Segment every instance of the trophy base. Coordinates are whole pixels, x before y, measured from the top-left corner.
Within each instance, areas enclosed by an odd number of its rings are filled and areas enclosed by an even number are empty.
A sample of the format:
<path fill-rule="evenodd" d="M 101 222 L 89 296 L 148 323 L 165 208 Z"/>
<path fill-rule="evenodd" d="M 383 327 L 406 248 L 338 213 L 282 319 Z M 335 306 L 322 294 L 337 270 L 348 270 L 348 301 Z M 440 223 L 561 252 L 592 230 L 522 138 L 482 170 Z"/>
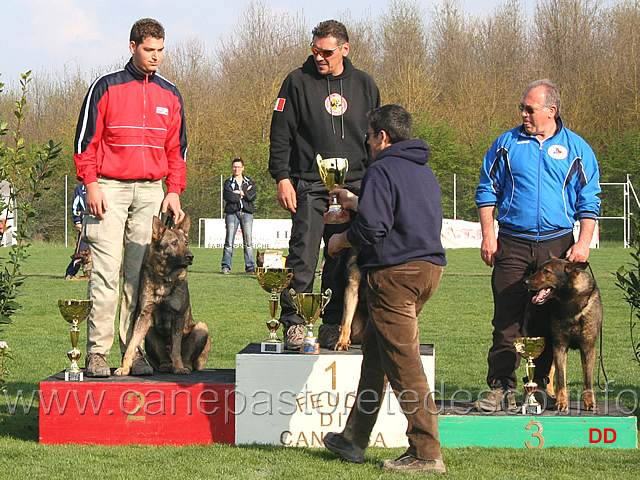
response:
<path fill-rule="evenodd" d="M 542 408 L 540 404 L 532 405 L 523 404 L 522 407 L 522 411 L 523 415 L 540 415 L 542 412 Z"/>
<path fill-rule="evenodd" d="M 319 351 L 320 347 L 319 343 L 307 344 L 303 343 L 300 348 L 300 353 L 305 354 L 319 354 Z"/>
<path fill-rule="evenodd" d="M 262 342 L 261 345 L 261 353 L 282 353 L 284 349 L 283 346 L 285 345 L 281 342 L 275 343 Z"/>
<path fill-rule="evenodd" d="M 82 382 L 83 380 L 83 372 L 81 371 L 78 372 L 74 371 L 65 371 L 65 381 L 70 382 Z"/>
<path fill-rule="evenodd" d="M 347 210 L 341 209 L 334 210 L 330 210 L 324 214 L 324 224 L 342 224 L 350 222 L 350 216 Z"/>

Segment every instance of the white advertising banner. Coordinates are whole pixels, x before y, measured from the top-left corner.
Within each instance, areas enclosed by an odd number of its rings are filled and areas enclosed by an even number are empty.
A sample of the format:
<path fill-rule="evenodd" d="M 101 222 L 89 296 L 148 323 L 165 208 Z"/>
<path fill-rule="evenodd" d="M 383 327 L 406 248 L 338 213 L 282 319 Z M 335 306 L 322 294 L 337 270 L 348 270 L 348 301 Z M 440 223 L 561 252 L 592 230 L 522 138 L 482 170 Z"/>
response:
<path fill-rule="evenodd" d="M 291 226 L 291 219 L 254 219 L 253 226 L 253 238 L 254 248 L 261 249 L 284 249 L 288 248 Z M 448 249 L 457 248 L 481 248 L 482 234 L 480 223 L 453 219 L 444 219 L 441 232 L 441 238 L 443 246 Z M 201 219 L 198 246 L 206 248 L 223 248 L 226 234 L 225 219 Z M 241 228 L 237 230 L 234 242 L 234 248 L 241 248 L 243 241 Z M 599 227 L 597 224 L 590 248 L 599 248 Z M 579 225 L 577 221 L 574 227 L 574 235 L 576 239 L 579 233 Z"/>

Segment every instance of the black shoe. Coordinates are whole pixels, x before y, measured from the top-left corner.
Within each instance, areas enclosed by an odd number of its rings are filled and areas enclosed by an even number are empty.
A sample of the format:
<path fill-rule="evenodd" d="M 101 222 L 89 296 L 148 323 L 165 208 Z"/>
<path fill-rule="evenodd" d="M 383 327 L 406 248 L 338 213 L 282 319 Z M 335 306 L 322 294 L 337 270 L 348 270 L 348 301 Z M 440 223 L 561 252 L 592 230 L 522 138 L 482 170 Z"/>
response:
<path fill-rule="evenodd" d="M 407 453 L 406 453 L 394 460 L 386 460 L 381 463 L 381 468 L 386 471 L 405 472 L 443 473 L 446 473 L 446 469 L 443 460 L 439 459 L 433 460 L 421 460 Z"/>
<path fill-rule="evenodd" d="M 364 463 L 364 449 L 358 447 L 345 440 L 343 434 L 339 433 L 327 433 L 323 439 L 325 447 L 332 452 L 337 454 L 344 460 L 348 462 L 361 464 Z"/>

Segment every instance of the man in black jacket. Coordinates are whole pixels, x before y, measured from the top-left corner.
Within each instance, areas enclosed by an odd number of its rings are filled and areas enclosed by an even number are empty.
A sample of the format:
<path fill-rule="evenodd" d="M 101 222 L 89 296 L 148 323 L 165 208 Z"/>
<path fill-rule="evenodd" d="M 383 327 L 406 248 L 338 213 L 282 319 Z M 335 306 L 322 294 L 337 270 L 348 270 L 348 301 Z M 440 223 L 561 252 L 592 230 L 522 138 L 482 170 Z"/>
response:
<path fill-rule="evenodd" d="M 281 207 L 290 212 L 293 223 L 287 265 L 295 273 L 289 286 L 299 292 L 312 292 L 321 239 L 327 242 L 330 235 L 344 230 L 349 224 L 325 226 L 323 216 L 327 209 L 329 198 L 327 189 L 321 180 L 315 158 L 318 154 L 325 158 L 348 158 L 349 165 L 346 183 L 346 188 L 358 188 L 370 158 L 370 152 L 364 139 L 367 126 L 366 113 L 380 105 L 380 92 L 370 75 L 354 67 L 348 57 L 350 49 L 348 34 L 344 25 L 334 20 L 327 20 L 317 25 L 312 32 L 311 55 L 300 68 L 290 73 L 283 82 L 275 106 L 271 124 L 269 169 L 278 186 L 278 199 Z M 333 295 L 324 312 L 319 338 L 321 347 L 332 348 L 338 337 L 342 314 L 344 287 L 339 274 L 334 277 L 335 260 L 325 255 L 321 289 L 332 288 Z M 298 349 L 305 333 L 302 319 L 297 315 L 287 289 L 281 296 L 282 313 L 281 320 L 286 335 L 285 346 L 290 349 Z"/>
<path fill-rule="evenodd" d="M 222 274 L 229 274 L 232 267 L 232 261 L 234 240 L 239 225 L 242 229 L 245 267 L 246 273 L 255 274 L 255 263 L 253 254 L 252 235 L 252 230 L 254 207 L 257 191 L 255 182 L 243 174 L 245 167 L 244 160 L 240 156 L 232 161 L 233 175 L 224 182 L 223 197 L 226 203 L 225 211 L 226 236 L 222 261 Z"/>

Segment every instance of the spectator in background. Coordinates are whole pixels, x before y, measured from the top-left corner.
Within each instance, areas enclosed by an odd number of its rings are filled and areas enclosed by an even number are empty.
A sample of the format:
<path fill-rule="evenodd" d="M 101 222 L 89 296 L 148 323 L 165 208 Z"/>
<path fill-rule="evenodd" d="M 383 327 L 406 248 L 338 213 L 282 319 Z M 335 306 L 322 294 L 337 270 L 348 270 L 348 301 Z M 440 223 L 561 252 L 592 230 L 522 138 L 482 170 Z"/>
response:
<path fill-rule="evenodd" d="M 82 239 L 81 233 L 82 231 L 82 224 L 86 207 L 86 190 L 85 185 L 81 182 L 74 190 L 71 212 L 74 222 L 74 229 L 78 232 L 75 251 L 76 255 L 80 251 L 89 247 Z M 77 273 L 82 265 L 82 260 L 73 258 L 66 269 L 65 280 L 71 280 Z"/>
<path fill-rule="evenodd" d="M 229 274 L 232 268 L 232 262 L 234 239 L 239 225 L 242 231 L 244 252 L 245 272 L 249 274 L 255 274 L 255 262 L 253 252 L 252 234 L 253 214 L 255 210 L 254 205 L 257 194 L 256 183 L 248 177 L 244 176 L 245 163 L 241 157 L 237 157 L 232 162 L 233 175 L 224 182 L 223 197 L 225 201 L 225 215 L 226 235 L 222 263 L 221 274 Z"/>

